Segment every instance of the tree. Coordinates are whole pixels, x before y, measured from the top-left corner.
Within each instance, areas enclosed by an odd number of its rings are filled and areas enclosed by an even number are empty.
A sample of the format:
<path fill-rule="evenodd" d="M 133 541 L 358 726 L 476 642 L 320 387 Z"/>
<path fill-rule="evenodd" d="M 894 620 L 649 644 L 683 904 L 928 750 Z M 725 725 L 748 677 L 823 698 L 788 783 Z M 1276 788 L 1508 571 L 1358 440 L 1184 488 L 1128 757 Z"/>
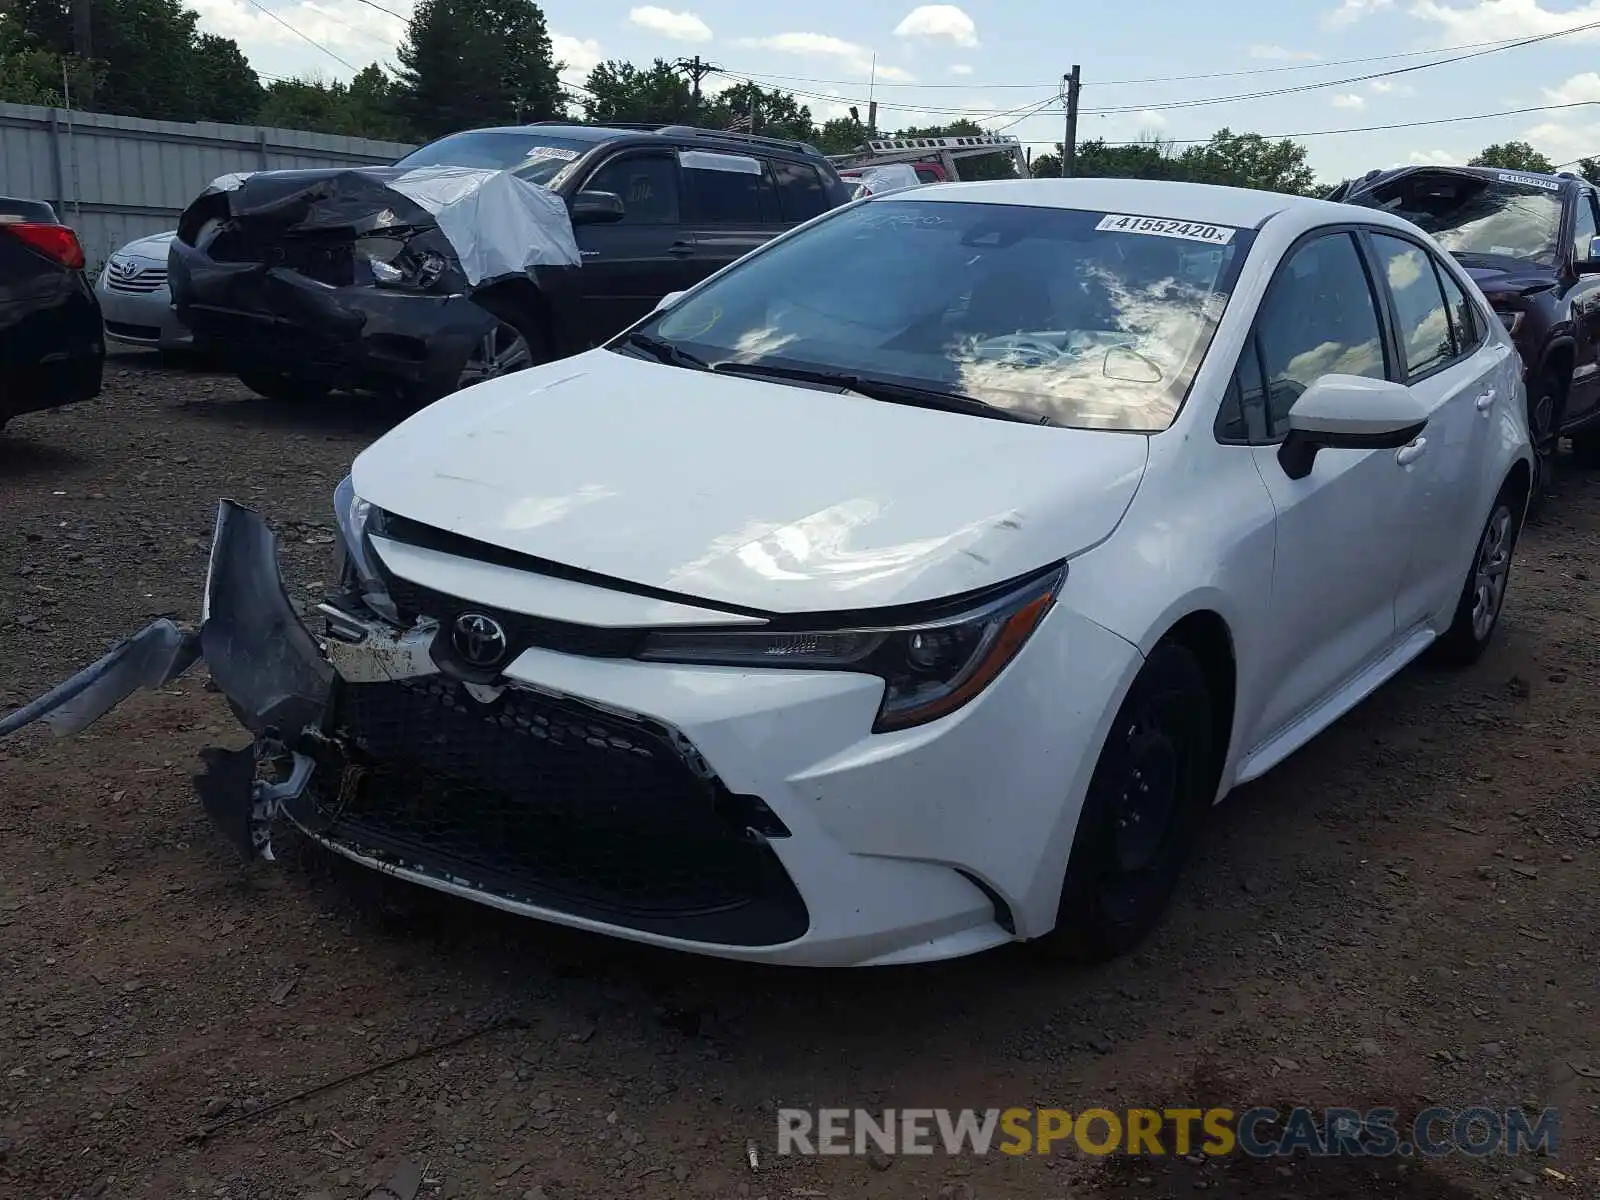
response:
<path fill-rule="evenodd" d="M 1017 177 L 1016 165 L 1008 152 L 996 153 L 959 159 L 957 170 L 962 180 L 1012 179 Z M 910 127 L 889 135 L 896 138 L 927 138 L 957 136 L 978 136 L 988 131 L 969 119 L 959 119 L 945 125 L 924 127 Z"/>
<path fill-rule="evenodd" d="M 586 121 L 602 124 L 618 122 L 667 123 L 688 123 L 691 119 L 693 100 L 690 85 L 667 61 L 657 58 L 650 67 L 642 70 L 625 61 L 609 60 L 596 64 L 587 77 L 582 104 Z"/>
<path fill-rule="evenodd" d="M 1584 158 L 1579 160 L 1578 167 L 1579 173 L 1588 181 L 1593 184 L 1600 185 L 1600 158 Z"/>
<path fill-rule="evenodd" d="M 858 150 L 868 136 L 868 131 L 860 120 L 849 116 L 830 119 L 814 132 L 814 141 L 825 154 L 844 154 Z"/>
<path fill-rule="evenodd" d="M 1255 133 L 1235 133 L 1224 127 L 1203 145 L 1188 147 L 1175 158 L 1181 174 L 1176 177 L 1193 181 L 1302 195 L 1312 194 L 1316 184 L 1314 171 L 1306 164 L 1307 148 L 1289 139 L 1273 142 Z"/>
<path fill-rule="evenodd" d="M 1555 164 L 1526 141 L 1511 141 L 1492 144 L 1469 160 L 1468 165 L 1491 167 L 1507 170 L 1541 173 L 1555 173 Z"/>
<path fill-rule="evenodd" d="M 467 128 L 549 119 L 565 112 L 544 14 L 531 0 L 419 0 L 397 54 L 401 67 L 398 111 L 418 133 L 429 139 Z"/>
<path fill-rule="evenodd" d="M 266 99 L 254 119 L 260 125 L 396 141 L 409 141 L 409 133 L 393 111 L 398 88 L 376 63 L 360 71 L 349 84 L 312 78 L 274 81 L 266 87 Z"/>
<path fill-rule="evenodd" d="M 696 123 L 706 128 L 729 129 L 746 117 L 752 121 L 750 131 L 765 136 L 803 141 L 810 141 L 816 135 L 809 108 L 802 104 L 790 93 L 762 88 L 752 83 L 744 82 L 722 91 L 703 106 L 703 111 Z"/>
<path fill-rule="evenodd" d="M 177 0 L 89 0 L 93 37 L 92 91 L 74 88 L 74 106 L 117 114 L 182 121 L 242 119 L 258 106 L 261 99 L 260 82 L 233 40 L 197 33 L 198 15 Z M 11 46 L 55 55 L 58 63 L 74 53 L 73 22 L 68 0 L 14 0 L 4 20 Z"/>

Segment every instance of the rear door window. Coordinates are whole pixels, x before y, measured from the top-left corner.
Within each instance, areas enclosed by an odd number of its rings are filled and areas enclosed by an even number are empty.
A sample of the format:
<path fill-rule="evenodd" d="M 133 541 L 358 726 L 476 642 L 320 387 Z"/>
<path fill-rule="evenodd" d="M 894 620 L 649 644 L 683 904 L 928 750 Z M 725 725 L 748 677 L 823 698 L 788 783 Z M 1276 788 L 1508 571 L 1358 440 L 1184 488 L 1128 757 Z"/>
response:
<path fill-rule="evenodd" d="M 684 150 L 678 155 L 684 178 L 690 220 L 695 223 L 718 224 L 762 224 L 764 207 L 770 211 L 776 207 L 770 198 L 771 186 L 764 161 L 753 156 L 700 150 Z"/>
<path fill-rule="evenodd" d="M 1372 242 L 1384 278 L 1394 302 L 1394 311 L 1406 360 L 1407 382 L 1414 381 L 1450 362 L 1457 354 L 1446 301 L 1429 255 L 1415 243 L 1373 232 Z"/>
<path fill-rule="evenodd" d="M 775 159 L 772 164 L 781 210 L 782 221 L 789 223 L 799 223 L 821 214 L 829 208 L 825 187 L 819 171 L 811 165 Z"/>

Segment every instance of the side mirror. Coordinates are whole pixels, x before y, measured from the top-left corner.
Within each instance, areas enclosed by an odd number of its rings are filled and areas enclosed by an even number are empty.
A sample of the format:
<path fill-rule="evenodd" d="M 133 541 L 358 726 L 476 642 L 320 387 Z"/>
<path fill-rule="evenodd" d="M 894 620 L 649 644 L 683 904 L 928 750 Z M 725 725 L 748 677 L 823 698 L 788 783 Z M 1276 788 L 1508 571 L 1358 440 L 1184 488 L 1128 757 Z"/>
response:
<path fill-rule="evenodd" d="M 677 291 L 669 292 L 658 300 L 652 311 L 660 311 L 669 307 L 680 299 L 685 294 L 685 290 L 679 290 Z"/>
<path fill-rule="evenodd" d="M 1575 273 L 1579 275 L 1600 274 L 1600 237 L 1591 238 L 1586 250 L 1588 256 L 1576 258 L 1574 264 Z"/>
<path fill-rule="evenodd" d="M 625 205 L 621 197 L 614 193 L 598 191 L 582 191 L 575 196 L 571 204 L 571 218 L 574 225 L 613 223 L 621 220 L 626 212 Z"/>
<path fill-rule="evenodd" d="M 1326 449 L 1398 449 L 1411 443 L 1427 424 L 1428 411 L 1408 387 L 1390 381 L 1342 374 L 1328 374 L 1318 379 L 1296 399 L 1288 413 L 1288 433 L 1278 451 L 1279 462 L 1288 477 L 1297 480 L 1310 474 L 1318 451 Z"/>

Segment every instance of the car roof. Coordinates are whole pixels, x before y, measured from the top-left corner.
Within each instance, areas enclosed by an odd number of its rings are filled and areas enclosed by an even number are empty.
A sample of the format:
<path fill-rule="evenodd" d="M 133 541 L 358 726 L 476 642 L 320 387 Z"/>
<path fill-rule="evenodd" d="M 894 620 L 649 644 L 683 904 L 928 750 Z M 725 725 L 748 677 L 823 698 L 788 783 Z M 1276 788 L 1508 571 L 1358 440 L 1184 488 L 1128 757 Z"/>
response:
<path fill-rule="evenodd" d="M 1578 175 L 1517 170 L 1484 166 L 1473 166 L 1450 164 L 1415 164 L 1390 169 L 1373 171 L 1348 183 L 1351 194 L 1363 193 L 1395 180 L 1409 176 L 1437 173 L 1471 176 L 1486 179 L 1497 180 L 1504 175 L 1547 183 L 1558 188 L 1574 188 L 1586 185 L 1588 181 Z"/>
<path fill-rule="evenodd" d="M 604 126 L 553 124 L 534 124 L 529 125 L 490 127 L 461 132 L 543 135 L 580 141 L 601 142 L 640 131 Z"/>
<path fill-rule="evenodd" d="M 722 131 L 685 125 L 592 125 L 553 122 L 484 128 L 461 132 L 531 135 L 598 144 L 624 138 L 647 142 L 663 135 L 677 141 L 727 149 L 731 146 L 739 146 L 768 155 L 786 155 L 813 160 L 825 157 L 808 143 L 788 139 L 770 138 L 733 131 Z"/>
<path fill-rule="evenodd" d="M 869 202 L 916 201 L 986 203 L 1076 209 L 1168 218 L 1254 229 L 1276 215 L 1291 210 L 1313 215 L 1325 209 L 1324 219 L 1350 213 L 1346 206 L 1309 198 L 1270 192 L 1213 185 L 1169 181 L 1089 178 L 1042 178 L 948 183 L 910 193 L 897 193 Z M 1363 219 L 1372 210 L 1362 210 Z"/>

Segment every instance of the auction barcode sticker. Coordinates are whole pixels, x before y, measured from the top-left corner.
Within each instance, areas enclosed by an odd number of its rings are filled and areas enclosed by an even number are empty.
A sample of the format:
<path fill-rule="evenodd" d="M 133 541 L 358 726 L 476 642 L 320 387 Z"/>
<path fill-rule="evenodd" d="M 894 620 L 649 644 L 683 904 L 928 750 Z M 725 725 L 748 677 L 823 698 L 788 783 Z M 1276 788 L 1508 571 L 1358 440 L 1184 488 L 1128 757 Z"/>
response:
<path fill-rule="evenodd" d="M 1166 218 L 1156 218 L 1117 214 L 1106 214 L 1096 226 L 1096 231 L 1109 231 L 1194 240 L 1213 245 L 1228 245 L 1236 232 L 1232 227 Z"/>
<path fill-rule="evenodd" d="M 1497 178 L 1499 182 L 1525 186 L 1530 186 L 1552 191 L 1560 191 L 1560 185 L 1552 180 L 1548 180 L 1520 173 L 1503 172 L 1498 174 Z"/>

